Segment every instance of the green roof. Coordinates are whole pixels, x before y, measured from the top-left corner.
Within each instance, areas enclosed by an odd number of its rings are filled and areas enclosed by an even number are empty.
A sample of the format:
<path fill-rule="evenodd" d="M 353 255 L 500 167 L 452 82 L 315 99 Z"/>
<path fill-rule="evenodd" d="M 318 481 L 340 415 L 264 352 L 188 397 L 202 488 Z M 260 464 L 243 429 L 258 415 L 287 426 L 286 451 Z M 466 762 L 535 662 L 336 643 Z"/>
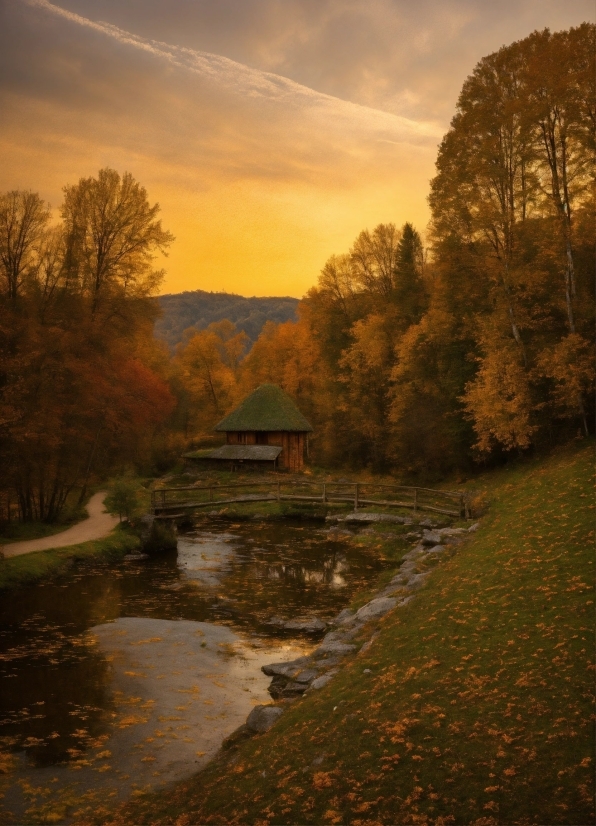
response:
<path fill-rule="evenodd" d="M 283 431 L 306 432 L 312 431 L 312 427 L 295 405 L 288 395 L 277 386 L 272 384 L 264 384 L 259 387 L 243 401 L 241 405 L 216 425 L 215 431 Z"/>

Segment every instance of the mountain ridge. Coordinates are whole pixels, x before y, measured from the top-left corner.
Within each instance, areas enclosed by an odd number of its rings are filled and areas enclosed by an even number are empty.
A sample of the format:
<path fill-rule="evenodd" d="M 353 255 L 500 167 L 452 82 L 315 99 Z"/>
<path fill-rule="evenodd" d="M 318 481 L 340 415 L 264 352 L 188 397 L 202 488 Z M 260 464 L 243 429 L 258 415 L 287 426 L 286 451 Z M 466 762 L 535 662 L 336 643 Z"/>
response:
<path fill-rule="evenodd" d="M 252 343 L 256 341 L 263 327 L 267 321 L 282 323 L 289 320 L 296 320 L 296 308 L 300 300 L 289 296 L 271 297 L 247 297 L 231 293 L 195 290 L 163 295 L 156 298 L 163 315 L 156 321 L 154 332 L 156 337 L 166 342 L 172 353 L 182 340 L 185 330 L 192 328 L 203 330 L 211 323 L 227 319 L 236 324 L 237 328 L 245 332 Z"/>

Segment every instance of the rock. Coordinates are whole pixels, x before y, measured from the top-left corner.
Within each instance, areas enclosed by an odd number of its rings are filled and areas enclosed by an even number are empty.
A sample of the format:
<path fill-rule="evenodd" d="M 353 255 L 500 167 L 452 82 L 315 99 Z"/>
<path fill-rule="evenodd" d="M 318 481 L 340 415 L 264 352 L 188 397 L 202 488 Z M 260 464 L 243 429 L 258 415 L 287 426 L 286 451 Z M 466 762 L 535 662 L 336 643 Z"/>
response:
<path fill-rule="evenodd" d="M 289 681 L 285 686 L 282 691 L 281 696 L 283 698 L 291 698 L 304 693 L 308 687 L 308 683 L 305 683 L 297 681 Z"/>
<path fill-rule="evenodd" d="M 444 545 L 436 545 L 436 546 L 429 548 L 427 552 L 429 554 L 438 554 L 444 552 L 446 549 Z"/>
<path fill-rule="evenodd" d="M 311 664 L 311 658 L 305 656 L 292 661 L 277 663 L 266 664 L 261 667 L 261 671 L 268 676 L 280 676 L 291 679 L 302 670 Z"/>
<path fill-rule="evenodd" d="M 429 574 L 428 572 L 424 573 L 420 573 L 415 575 L 410 579 L 405 587 L 409 590 L 414 590 L 422 587 L 425 581 Z"/>
<path fill-rule="evenodd" d="M 358 653 L 360 655 L 367 652 L 374 642 L 378 635 L 378 633 L 374 633 L 370 639 L 365 642 Z M 370 669 L 365 669 L 365 673 L 370 671 Z"/>
<path fill-rule="evenodd" d="M 317 618 L 304 618 L 300 619 L 290 620 L 283 623 L 284 630 L 302 632 L 300 633 L 311 634 L 318 633 L 325 630 L 328 624 Z"/>
<path fill-rule="evenodd" d="M 476 522 L 467 529 L 469 533 L 470 532 L 474 532 L 477 531 L 480 526 L 480 522 Z"/>
<path fill-rule="evenodd" d="M 386 597 L 380 597 L 372 600 L 358 610 L 356 615 L 358 619 L 365 620 L 382 616 L 392 610 L 397 605 L 397 599 Z"/>
<path fill-rule="evenodd" d="M 319 646 L 315 652 L 315 656 L 321 654 L 334 654 L 343 655 L 351 652 L 357 649 L 355 645 L 342 642 L 338 640 L 333 640 Z"/>
<path fill-rule="evenodd" d="M 443 543 L 443 538 L 442 534 L 438 531 L 424 530 L 421 541 L 423 545 L 428 546 L 434 546 Z"/>
<path fill-rule="evenodd" d="M 406 605 L 414 598 L 412 594 L 410 596 L 402 598 L 398 603 L 398 607 L 402 607 Z"/>
<path fill-rule="evenodd" d="M 295 676 L 294 681 L 300 683 L 309 683 L 313 681 L 319 674 L 318 670 L 314 669 L 305 669 Z"/>
<path fill-rule="evenodd" d="M 123 557 L 123 561 L 136 561 L 143 560 L 149 558 L 147 554 L 141 553 L 131 553 L 133 554 L 128 554 Z"/>
<path fill-rule="evenodd" d="M 250 730 L 259 733 L 268 731 L 272 727 L 279 717 L 283 713 L 282 709 L 276 706 L 268 706 L 260 705 L 254 707 L 247 718 L 246 725 Z"/>
<path fill-rule="evenodd" d="M 319 677 L 314 680 L 313 681 L 310 686 L 310 689 L 320 689 L 330 681 L 337 673 L 337 669 L 334 669 Z"/>
<path fill-rule="evenodd" d="M 332 622 L 336 625 L 342 625 L 349 622 L 355 618 L 355 613 L 348 609 L 347 608 L 342 610 Z"/>
<path fill-rule="evenodd" d="M 430 519 L 420 520 L 419 525 L 422 527 L 431 529 L 437 526 L 433 523 Z"/>
<path fill-rule="evenodd" d="M 426 552 L 426 548 L 422 545 L 418 545 L 403 556 L 402 561 L 410 561 L 415 559 L 419 557 Z"/>

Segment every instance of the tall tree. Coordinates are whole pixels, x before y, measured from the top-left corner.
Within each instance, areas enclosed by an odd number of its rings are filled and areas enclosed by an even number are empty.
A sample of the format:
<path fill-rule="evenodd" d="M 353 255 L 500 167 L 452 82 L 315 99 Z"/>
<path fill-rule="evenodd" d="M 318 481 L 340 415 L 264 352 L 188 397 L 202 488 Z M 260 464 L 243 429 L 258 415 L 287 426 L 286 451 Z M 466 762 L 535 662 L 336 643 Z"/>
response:
<path fill-rule="evenodd" d="M 40 244 L 50 218 L 50 210 L 38 194 L 30 191 L 10 191 L 0 196 L 0 270 L 2 290 L 11 302 L 15 302 L 27 275 L 35 277 L 36 270 L 39 265 Z"/>

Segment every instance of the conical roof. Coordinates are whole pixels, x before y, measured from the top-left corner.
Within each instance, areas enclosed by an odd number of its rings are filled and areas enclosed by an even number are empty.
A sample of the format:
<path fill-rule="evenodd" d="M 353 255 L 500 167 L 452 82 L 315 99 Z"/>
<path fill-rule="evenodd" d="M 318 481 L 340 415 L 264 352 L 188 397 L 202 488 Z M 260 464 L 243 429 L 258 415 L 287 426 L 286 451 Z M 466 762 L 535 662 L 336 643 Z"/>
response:
<path fill-rule="evenodd" d="M 283 431 L 308 432 L 312 431 L 312 427 L 300 412 L 287 394 L 277 386 L 272 384 L 264 384 L 259 387 L 243 401 L 241 405 L 216 425 L 215 431 Z"/>

